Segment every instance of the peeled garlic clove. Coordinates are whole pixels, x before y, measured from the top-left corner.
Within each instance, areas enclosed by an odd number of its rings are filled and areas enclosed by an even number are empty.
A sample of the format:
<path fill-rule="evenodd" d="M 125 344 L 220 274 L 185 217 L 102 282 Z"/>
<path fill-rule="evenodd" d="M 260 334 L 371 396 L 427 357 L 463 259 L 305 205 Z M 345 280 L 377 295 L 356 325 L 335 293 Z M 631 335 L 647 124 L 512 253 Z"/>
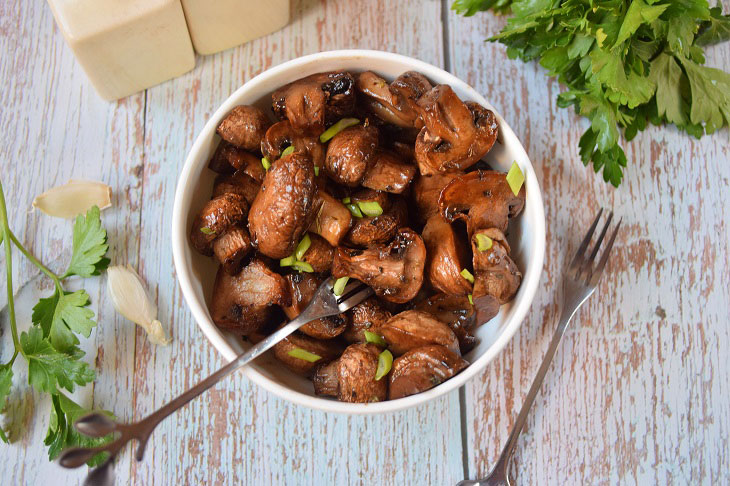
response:
<path fill-rule="evenodd" d="M 164 345 L 169 344 L 170 340 L 166 336 L 161 324 L 157 319 L 157 306 L 151 299 L 141 278 L 130 265 L 122 266 L 110 266 L 107 270 L 107 285 L 115 309 L 126 318 L 145 329 L 150 343 Z"/>
<path fill-rule="evenodd" d="M 50 189 L 34 199 L 32 206 L 51 216 L 72 219 L 81 214 L 85 214 L 92 206 L 96 205 L 102 210 L 111 206 L 112 191 L 110 186 L 98 181 L 70 180 L 67 184 Z"/>

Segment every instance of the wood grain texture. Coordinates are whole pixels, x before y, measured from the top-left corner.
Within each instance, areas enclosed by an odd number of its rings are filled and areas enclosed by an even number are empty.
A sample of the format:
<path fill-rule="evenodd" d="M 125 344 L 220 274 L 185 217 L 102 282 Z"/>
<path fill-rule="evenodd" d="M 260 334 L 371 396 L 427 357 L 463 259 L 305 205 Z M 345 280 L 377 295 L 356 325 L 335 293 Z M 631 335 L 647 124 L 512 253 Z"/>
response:
<path fill-rule="evenodd" d="M 292 0 L 292 20 L 285 29 L 224 53 L 198 58 L 194 71 L 114 104 L 99 100 L 63 40 L 45 3 L 6 0 L 0 3 L 0 103 L 0 127 L 5 135 L 0 151 L 0 172 L 11 210 L 11 226 L 33 252 L 59 270 L 70 257 L 71 223 L 26 211 L 35 195 L 72 177 L 104 180 L 115 189 L 114 207 L 102 215 L 110 236 L 112 261 L 137 266 L 159 300 L 160 318 L 174 339 L 170 347 L 151 347 L 143 332 L 115 314 L 100 280 L 88 287 L 100 324 L 85 348 L 99 375 L 94 385 L 74 396 L 84 404 L 107 408 L 126 420 L 145 415 L 220 366 L 222 360 L 193 322 L 176 282 L 169 239 L 173 196 L 178 173 L 195 136 L 218 105 L 246 80 L 275 64 L 309 53 L 340 48 L 371 48 L 406 54 L 449 69 L 481 91 L 502 113 L 527 147 L 544 191 L 549 242 L 543 281 L 530 316 L 505 351 L 468 387 L 464 404 L 455 392 L 420 408 L 385 416 L 351 417 L 322 413 L 290 405 L 236 375 L 164 422 L 153 435 L 144 463 L 135 463 L 127 450 L 116 464 L 119 484 L 452 484 L 462 478 L 464 457 L 471 476 L 486 474 L 499 453 L 553 331 L 559 311 L 556 303 L 564 258 L 600 204 L 622 214 L 625 225 L 609 275 L 568 332 L 536 404 L 514 460 L 513 473 L 520 483 L 648 484 L 695 481 L 719 484 L 729 482 L 730 378 L 723 354 L 730 344 L 727 316 L 730 301 L 727 222 L 730 172 L 727 132 L 697 142 L 673 130 L 650 129 L 626 147 L 632 164 L 619 191 L 606 186 L 578 163 L 577 142 L 585 122 L 553 104 L 560 87 L 536 65 L 507 60 L 502 46 L 482 43 L 486 36 L 499 30 L 503 20 L 486 13 L 466 20 L 447 12 L 448 2 L 415 0 L 351 2 Z M 17 366 L 15 385 L 4 422 L 16 442 L 0 446 L 0 471 L 4 484 L 79 484 L 85 471 L 68 472 L 47 461 L 44 439 L 50 405 L 28 389 L 24 371 Z M 50 288 L 24 260 L 16 259 L 14 275 L 20 308 L 26 308 Z M 707 62 L 717 66 L 730 66 L 730 48 L 711 48 Z M 0 325 L 0 359 L 11 351 Z M 463 451 L 460 404 L 467 412 Z M 22 327 L 28 326 L 29 312 L 18 314 Z"/>

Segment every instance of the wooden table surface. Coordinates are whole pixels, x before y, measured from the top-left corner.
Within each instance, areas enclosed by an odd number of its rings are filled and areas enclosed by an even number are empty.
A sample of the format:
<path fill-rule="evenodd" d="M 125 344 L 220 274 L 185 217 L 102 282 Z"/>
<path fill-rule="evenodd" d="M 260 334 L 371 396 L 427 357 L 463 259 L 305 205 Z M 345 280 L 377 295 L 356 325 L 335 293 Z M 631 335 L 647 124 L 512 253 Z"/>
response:
<path fill-rule="evenodd" d="M 58 270 L 70 257 L 71 223 L 28 211 L 35 195 L 75 177 L 102 180 L 114 187 L 114 207 L 102 215 L 109 232 L 112 262 L 137 266 L 159 299 L 160 318 L 174 339 L 170 347 L 151 347 L 143 332 L 116 314 L 102 285 L 90 284 L 91 296 L 100 324 L 86 344 L 87 358 L 98 370 L 97 382 L 75 398 L 132 420 L 148 413 L 224 363 L 192 320 L 175 279 L 169 233 L 176 178 L 195 136 L 215 109 L 242 83 L 271 66 L 308 53 L 341 48 L 371 48 L 405 54 L 445 68 L 481 91 L 511 124 L 532 159 L 543 191 L 547 222 L 547 253 L 541 284 L 528 318 L 503 352 L 463 390 L 411 410 L 384 416 L 350 417 L 323 413 L 288 404 L 236 375 L 163 423 L 153 435 L 144 463 L 136 463 L 127 449 L 116 466 L 120 484 L 447 484 L 487 473 L 499 454 L 556 324 L 564 259 L 599 206 L 611 208 L 625 221 L 608 274 L 567 332 L 531 414 L 513 460 L 512 473 L 520 484 L 730 484 L 729 282 L 730 154 L 727 131 L 697 141 L 673 129 L 650 128 L 625 146 L 630 165 L 620 189 L 609 187 L 579 162 L 577 141 L 588 122 L 554 104 L 560 85 L 539 66 L 508 60 L 502 45 L 485 43 L 483 38 L 498 31 L 505 20 L 488 13 L 465 19 L 452 13 L 446 0 L 338 1 L 293 0 L 291 24 L 277 33 L 216 55 L 199 57 L 193 72 L 113 104 L 99 100 L 62 38 L 44 1 L 2 0 L 0 7 L 0 130 L 0 173 L 10 207 L 12 228 L 34 253 Z M 78 484 L 85 471 L 68 472 L 48 461 L 43 440 L 48 422 L 49 402 L 30 390 L 18 365 L 16 382 L 2 423 L 15 442 L 0 446 L 0 474 L 3 484 Z M 31 300 L 50 288 L 24 260 L 14 266 L 22 327 L 27 325 Z M 708 65 L 730 67 L 730 45 L 709 48 Z M 7 357 L 9 335 L 0 355 Z"/>

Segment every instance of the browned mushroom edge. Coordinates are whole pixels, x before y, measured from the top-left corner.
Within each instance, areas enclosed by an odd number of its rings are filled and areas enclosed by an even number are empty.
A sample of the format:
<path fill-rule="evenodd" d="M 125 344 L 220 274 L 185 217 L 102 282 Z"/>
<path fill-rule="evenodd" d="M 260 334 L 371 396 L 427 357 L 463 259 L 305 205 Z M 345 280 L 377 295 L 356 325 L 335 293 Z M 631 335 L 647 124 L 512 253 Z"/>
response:
<path fill-rule="evenodd" d="M 480 297 L 484 295 L 494 296 L 501 305 L 508 302 L 513 298 L 521 283 L 522 275 L 509 255 L 510 248 L 503 233 L 497 227 L 476 231 L 472 237 L 472 241 L 474 277 L 475 278 L 473 297 Z M 478 238 L 480 234 L 489 238 L 492 242 L 491 248 L 484 251 L 478 250 Z"/>
<path fill-rule="evenodd" d="M 246 105 L 242 105 L 234 107 L 221 122 L 217 128 L 217 132 L 223 140 L 237 147 L 251 151 L 258 151 L 265 134 L 271 123 L 269 118 L 264 111 L 257 107 Z"/>
<path fill-rule="evenodd" d="M 329 366 L 322 366 L 318 367 L 313 378 L 315 385 L 315 394 L 337 396 L 338 400 L 354 403 L 369 403 L 382 401 L 387 398 L 388 382 L 387 376 L 376 381 L 376 373 L 381 350 L 376 345 L 365 343 L 349 345 L 336 362 Z"/>
<path fill-rule="evenodd" d="M 319 276 L 307 273 L 295 272 L 285 276 L 289 293 L 291 297 L 291 305 L 283 307 L 283 309 L 288 319 L 294 319 L 304 310 L 311 300 L 324 278 Z M 334 338 L 346 331 L 348 324 L 348 315 L 344 314 L 337 315 L 319 319 L 310 322 L 299 328 L 300 332 L 317 339 L 329 339 Z"/>
<path fill-rule="evenodd" d="M 436 386 L 451 378 L 467 367 L 469 363 L 458 355 L 443 346 L 435 345 L 430 345 L 414 349 L 395 359 L 390 373 L 389 394 L 389 399 L 397 399 L 423 392 Z"/>
<path fill-rule="evenodd" d="M 432 287 L 447 294 L 464 295 L 472 293 L 472 284 L 461 275 L 462 270 L 468 267 L 471 255 L 468 246 L 456 233 L 450 223 L 439 214 L 435 214 L 429 218 L 422 232 L 422 236 L 427 250 L 427 260 L 425 274 Z"/>
<path fill-rule="evenodd" d="M 407 310 L 391 317 L 387 322 L 379 327 L 378 332 L 384 337 L 390 351 L 397 356 L 401 355 L 413 349 L 433 344 L 441 345 L 458 355 L 460 351 L 457 337 L 449 327 L 431 314 L 418 310 Z"/>

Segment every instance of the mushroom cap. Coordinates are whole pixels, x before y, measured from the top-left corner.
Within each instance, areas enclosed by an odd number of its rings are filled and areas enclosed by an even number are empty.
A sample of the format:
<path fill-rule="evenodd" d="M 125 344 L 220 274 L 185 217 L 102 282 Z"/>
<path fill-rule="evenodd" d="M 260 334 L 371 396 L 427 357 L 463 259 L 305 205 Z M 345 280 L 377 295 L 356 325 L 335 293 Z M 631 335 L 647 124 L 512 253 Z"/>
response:
<path fill-rule="evenodd" d="M 439 214 L 435 214 L 429 218 L 422 232 L 422 236 L 427 252 L 427 260 L 425 274 L 432 287 L 447 294 L 466 295 L 472 292 L 472 284 L 461 275 L 461 271 L 468 267 L 470 257 L 469 246 L 459 236 L 450 223 Z"/>
<path fill-rule="evenodd" d="M 477 230 L 472 237 L 471 242 L 473 251 L 474 283 L 474 298 L 486 295 L 494 296 L 501 305 L 512 299 L 517 291 L 521 282 L 522 274 L 509 256 L 510 249 L 503 232 L 496 228 L 490 228 L 482 230 Z M 480 233 L 492 239 L 492 245 L 490 249 L 483 252 L 478 250 L 477 237 Z"/>
<path fill-rule="evenodd" d="M 439 198 L 442 191 L 447 184 L 463 174 L 459 172 L 449 172 L 447 173 L 438 173 L 428 176 L 418 175 L 415 179 L 412 188 L 412 198 L 416 208 L 415 215 L 420 223 L 426 223 L 428 219 L 434 215 L 439 213 Z"/>
<path fill-rule="evenodd" d="M 310 302 L 324 278 L 313 274 L 296 272 L 286 275 L 286 281 L 289 293 L 291 297 L 291 305 L 282 308 L 289 319 L 294 319 L 305 309 Z M 345 313 L 323 318 L 312 321 L 306 324 L 299 329 L 302 333 L 314 338 L 321 339 L 331 339 L 345 332 L 348 324 L 348 317 Z"/>
<path fill-rule="evenodd" d="M 263 179 L 265 172 L 260 160 L 260 158 L 245 150 L 237 147 L 222 139 L 209 162 L 208 168 L 220 174 L 228 174 L 237 171 L 242 171 L 253 178 L 260 183 Z"/>
<path fill-rule="evenodd" d="M 419 122 L 419 114 L 416 103 L 420 96 L 431 88 L 431 84 L 422 74 L 411 71 L 404 73 L 389 85 L 383 78 L 371 71 L 367 71 L 357 75 L 357 89 L 361 96 L 361 101 L 368 111 L 384 122 L 400 127 L 413 127 Z"/>
<path fill-rule="evenodd" d="M 428 390 L 449 379 L 467 367 L 469 363 L 458 355 L 443 346 L 435 345 L 430 345 L 414 349 L 395 359 L 390 374 L 389 399 L 398 399 Z"/>
<path fill-rule="evenodd" d="M 384 244 L 388 242 L 396 235 L 397 231 L 407 223 L 407 207 L 404 200 L 400 198 L 386 199 L 387 202 L 379 203 L 384 212 L 378 216 L 372 217 L 354 218 L 350 229 L 346 236 L 345 240 L 347 244 L 358 247 L 369 247 Z M 354 195 L 351 200 L 373 201 L 380 198 L 364 199 L 357 199 Z"/>
<path fill-rule="evenodd" d="M 350 321 L 346 330 L 343 334 L 343 338 L 350 343 L 363 343 L 367 341 L 363 331 L 379 333 L 379 328 L 391 317 L 391 313 L 386 309 L 377 297 L 371 297 L 355 306 L 347 312 L 350 317 Z"/>
<path fill-rule="evenodd" d="M 248 208 L 246 201 L 241 195 L 233 193 L 224 193 L 208 201 L 198 214 L 193 222 L 190 235 L 191 243 L 197 251 L 205 255 L 213 255 L 212 245 L 215 239 L 223 235 L 232 227 L 245 224 Z"/>
<path fill-rule="evenodd" d="M 377 346 L 367 343 L 361 343 L 348 346 L 338 360 L 337 370 L 338 380 L 338 399 L 347 402 L 365 403 L 382 401 L 387 398 L 388 381 L 386 376 L 376 381 L 375 377 L 378 365 L 380 350 Z"/>
<path fill-rule="evenodd" d="M 351 187 L 358 186 L 369 169 L 376 152 L 379 137 L 377 128 L 372 125 L 367 126 L 357 125 L 342 130 L 331 139 L 327 147 L 325 162 L 324 166 L 327 174 L 335 182 Z"/>
<path fill-rule="evenodd" d="M 462 355 L 466 354 L 473 349 L 477 342 L 476 337 L 471 333 L 471 329 L 474 327 L 476 302 L 473 306 L 466 296 L 439 293 L 419 302 L 414 309 L 427 312 L 431 314 L 435 317 L 449 326 L 456 336 L 459 342 L 459 348 Z"/>
<path fill-rule="evenodd" d="M 313 373 L 316 367 L 322 364 L 335 360 L 342 352 L 342 347 L 337 340 L 319 340 L 298 332 L 294 332 L 273 346 L 272 350 L 275 357 L 285 365 L 290 370 L 300 375 L 309 376 Z M 313 362 L 292 356 L 288 353 L 296 349 L 300 349 L 316 355 L 321 358 Z"/>
<path fill-rule="evenodd" d="M 323 190 L 319 190 L 316 197 L 315 205 L 318 209 L 309 228 L 310 232 L 318 234 L 334 247 L 338 246 L 349 230 L 353 216 L 344 204 Z"/>
<path fill-rule="evenodd" d="M 235 226 L 213 241 L 213 252 L 216 258 L 222 266 L 225 272 L 234 275 L 240 271 L 247 257 L 253 249 L 248 231 L 244 228 L 239 226 Z"/>
<path fill-rule="evenodd" d="M 361 182 L 362 186 L 368 188 L 379 191 L 383 191 L 396 194 L 401 194 L 408 186 L 415 176 L 417 169 L 415 166 L 404 162 L 396 153 L 388 151 L 378 151 L 374 156 L 372 164 L 365 174 Z"/>
<path fill-rule="evenodd" d="M 433 344 L 444 346 L 458 355 L 460 353 L 458 339 L 449 326 L 437 319 L 431 314 L 418 310 L 407 310 L 391 317 L 386 323 L 379 327 L 378 331 L 384 338 L 393 354 L 397 356 L 414 349 Z"/>
<path fill-rule="evenodd" d="M 243 197 L 249 205 L 253 202 L 260 189 L 261 184 L 242 170 L 239 170 L 232 174 L 219 174 L 216 178 L 214 184 L 212 197 L 215 198 L 226 193 L 234 193 Z"/>
<path fill-rule="evenodd" d="M 274 124 L 266 131 L 266 134 L 261 143 L 261 153 L 271 162 L 273 162 L 281 157 L 281 153 L 289 146 L 293 146 L 295 152 L 304 152 L 310 156 L 315 166 L 320 167 L 324 166 L 325 154 L 325 149 L 324 145 L 320 143 L 317 136 L 307 135 L 294 129 L 288 119 Z"/>
<path fill-rule="evenodd" d="M 334 249 L 325 239 L 314 233 L 310 233 L 310 246 L 304 254 L 301 261 L 308 263 L 313 267 L 313 271 L 319 273 L 329 272 L 331 268 L 334 255 Z"/>
<path fill-rule="evenodd" d="M 222 120 L 217 129 L 217 133 L 221 136 L 222 139 L 237 147 L 252 151 L 257 151 L 267 130 L 272 123 L 264 111 L 257 107 L 246 105 L 240 105 L 233 108 L 226 117 Z"/>

